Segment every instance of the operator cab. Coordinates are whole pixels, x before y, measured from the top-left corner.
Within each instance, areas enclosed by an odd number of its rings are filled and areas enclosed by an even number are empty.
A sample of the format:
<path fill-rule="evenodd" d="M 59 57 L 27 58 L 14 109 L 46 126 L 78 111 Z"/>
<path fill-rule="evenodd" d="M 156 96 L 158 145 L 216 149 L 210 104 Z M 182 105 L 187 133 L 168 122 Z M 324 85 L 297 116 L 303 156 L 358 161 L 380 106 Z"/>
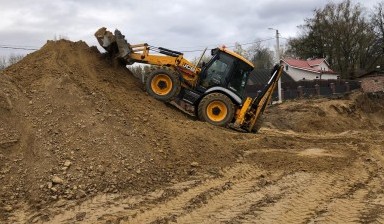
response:
<path fill-rule="evenodd" d="M 248 78 L 250 73 L 253 69 L 253 65 L 247 60 L 241 56 L 233 52 L 228 51 L 224 48 L 217 48 L 211 50 L 212 58 L 206 65 L 201 72 L 200 86 L 206 90 L 212 87 L 219 86 L 230 90 L 243 99 L 244 92 Z"/>

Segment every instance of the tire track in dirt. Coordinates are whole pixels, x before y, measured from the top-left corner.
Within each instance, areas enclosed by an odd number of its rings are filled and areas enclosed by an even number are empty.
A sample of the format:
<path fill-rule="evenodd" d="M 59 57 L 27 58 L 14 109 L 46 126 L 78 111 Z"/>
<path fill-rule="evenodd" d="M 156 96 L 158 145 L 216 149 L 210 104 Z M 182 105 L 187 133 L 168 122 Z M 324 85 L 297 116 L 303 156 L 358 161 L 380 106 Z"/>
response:
<path fill-rule="evenodd" d="M 357 182 L 362 178 L 368 178 L 368 176 L 363 174 L 358 170 L 354 170 L 355 175 L 348 177 L 345 171 L 332 174 L 333 173 L 323 173 L 313 174 L 302 184 L 289 189 L 283 196 L 271 205 L 267 205 L 262 207 L 253 206 L 253 211 L 249 211 L 232 220 L 233 224 L 241 220 L 242 223 L 294 223 L 309 222 L 312 220 L 323 210 L 318 208 L 325 206 L 329 200 L 350 191 L 350 186 Z"/>
<path fill-rule="evenodd" d="M 170 221 L 176 217 L 184 214 L 191 210 L 197 209 L 203 206 L 206 200 L 210 201 L 210 198 L 216 195 L 221 195 L 224 191 L 224 197 L 226 191 L 235 189 L 232 197 L 222 202 L 227 202 L 238 197 L 243 197 L 247 192 L 252 191 L 260 185 L 267 185 L 270 177 L 266 173 L 251 165 L 247 164 L 240 164 L 223 172 L 222 177 L 203 181 L 190 181 L 177 183 L 164 189 L 160 189 L 142 196 L 134 196 L 127 198 L 123 198 L 117 195 L 101 195 L 86 201 L 79 205 L 66 205 L 64 210 L 60 202 L 51 209 L 42 213 L 29 215 L 29 218 L 23 219 L 31 221 L 34 220 L 45 214 L 50 214 L 50 222 L 55 223 L 68 223 L 75 222 L 79 214 L 87 214 L 82 221 L 89 223 L 104 223 L 107 221 L 128 221 L 128 223 L 148 223 L 163 220 Z M 182 194 L 172 194 L 172 192 L 179 192 L 184 191 Z M 280 176 L 274 173 L 274 179 Z M 167 194 L 168 190 L 171 194 Z"/>
<path fill-rule="evenodd" d="M 357 181 L 348 191 L 343 194 L 331 199 L 329 202 L 322 207 L 320 206 L 317 210 L 318 216 L 311 220 L 311 223 L 371 223 L 377 220 L 380 224 L 380 214 L 383 214 L 384 210 L 384 201 L 379 198 L 383 197 L 382 190 L 383 179 L 378 176 L 376 172 L 369 172 L 367 177 L 366 175 L 361 178 L 368 178 L 360 180 L 364 182 Z M 375 201 L 371 199 L 375 197 Z"/>
<path fill-rule="evenodd" d="M 178 194 L 178 192 L 185 191 L 202 183 L 200 180 L 189 180 L 191 181 L 180 182 L 164 189 L 158 189 L 143 195 L 137 195 L 126 197 L 116 194 L 107 194 L 99 195 L 83 202 L 79 205 L 71 203 L 64 206 L 60 201 L 55 204 L 53 209 L 45 212 L 50 214 L 50 223 L 70 223 L 75 222 L 77 214 L 86 214 L 83 221 L 87 223 L 104 223 L 113 220 L 128 219 L 129 216 L 134 216 L 139 213 L 144 209 L 156 206 L 156 204 L 162 203 Z M 37 213 L 39 214 L 27 215 L 22 219 L 19 219 L 18 222 L 27 222 L 27 220 L 31 221 L 45 214 L 43 213 Z"/>
<path fill-rule="evenodd" d="M 366 203 L 363 202 L 367 194 L 367 192 L 364 188 L 356 191 L 353 195 L 345 195 L 335 199 L 331 199 L 330 203 L 318 207 L 316 213 L 318 216 L 308 222 L 310 223 L 359 223 L 360 217 L 362 213 L 366 208 Z"/>
<path fill-rule="evenodd" d="M 224 193 L 212 198 L 203 206 L 177 219 L 177 223 L 215 223 L 228 221 L 249 209 L 249 207 L 256 203 L 263 203 L 267 201 L 273 201 L 285 194 L 285 191 L 290 188 L 298 186 L 305 183 L 311 175 L 306 173 L 296 173 L 292 175 L 287 175 L 282 178 L 277 180 L 270 184 L 265 184 L 262 186 L 256 186 L 261 184 L 254 180 L 244 181 L 240 183 Z"/>
<path fill-rule="evenodd" d="M 217 179 L 213 179 L 193 188 L 162 204 L 146 208 L 140 208 L 145 211 L 137 215 L 131 219 L 129 219 L 127 223 L 140 223 L 163 222 L 168 222 L 173 220 L 177 217 L 187 212 L 187 210 L 191 209 L 191 202 L 192 202 L 206 192 L 212 191 L 212 189 L 217 189 L 221 188 L 225 192 L 235 188 L 238 193 L 236 196 L 237 197 L 243 193 L 248 191 L 257 183 L 256 179 L 261 176 L 265 175 L 265 173 L 253 166 L 245 164 L 241 164 L 225 172 L 223 177 Z M 231 186 L 232 187 L 227 188 L 229 181 Z M 198 204 L 197 207 L 201 207 Z"/>
<path fill-rule="evenodd" d="M 344 183 L 337 179 L 336 178 L 337 184 L 333 187 L 342 187 L 343 190 L 335 194 L 327 200 L 319 204 L 315 209 L 314 214 L 307 222 L 310 223 L 360 223 L 361 221 L 362 214 L 366 212 L 369 206 L 367 203 L 367 198 L 369 191 L 366 189 L 369 189 L 368 185 L 374 181 L 374 175 L 372 171 L 373 167 L 364 163 L 362 160 L 357 160 L 349 170 L 345 170 L 345 172 L 337 172 L 336 175 L 345 175 L 347 178 Z M 360 151 L 356 147 L 355 151 Z"/>
<path fill-rule="evenodd" d="M 369 154 L 372 157 L 368 159 L 368 163 L 371 169 L 370 171 L 372 178 L 365 188 L 368 192 L 364 202 L 367 204 L 367 209 L 361 214 L 360 221 L 364 223 L 384 223 L 384 168 L 383 170 L 384 162 L 384 151 L 383 149 L 384 141 L 380 140 L 375 142 L 378 145 L 371 145 L 370 149 Z"/>

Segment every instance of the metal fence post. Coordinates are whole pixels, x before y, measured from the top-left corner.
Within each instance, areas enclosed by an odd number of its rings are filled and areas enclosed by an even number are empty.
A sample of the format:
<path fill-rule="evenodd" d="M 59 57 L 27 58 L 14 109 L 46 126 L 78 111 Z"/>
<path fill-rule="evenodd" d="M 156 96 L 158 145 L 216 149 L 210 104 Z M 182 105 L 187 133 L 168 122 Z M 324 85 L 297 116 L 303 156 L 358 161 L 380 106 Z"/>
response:
<path fill-rule="evenodd" d="M 320 96 L 320 85 L 319 84 L 315 84 L 315 88 L 317 96 Z"/>
<path fill-rule="evenodd" d="M 300 98 L 304 97 L 303 96 L 303 86 L 298 86 L 297 89 L 299 99 Z"/>
<path fill-rule="evenodd" d="M 349 82 L 345 82 L 346 88 L 346 92 L 350 92 L 350 87 Z"/>
<path fill-rule="evenodd" d="M 330 87 L 333 95 L 334 94 L 336 93 L 335 83 L 330 83 Z"/>

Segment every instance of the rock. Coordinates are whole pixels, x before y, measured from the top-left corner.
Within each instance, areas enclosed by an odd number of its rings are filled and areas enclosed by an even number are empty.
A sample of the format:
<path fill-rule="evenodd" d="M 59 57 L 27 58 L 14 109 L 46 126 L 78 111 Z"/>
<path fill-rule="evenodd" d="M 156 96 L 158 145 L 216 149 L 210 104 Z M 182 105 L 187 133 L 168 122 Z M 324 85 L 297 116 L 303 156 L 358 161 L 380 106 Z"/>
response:
<path fill-rule="evenodd" d="M 62 199 L 58 201 L 55 205 L 55 207 L 65 207 L 63 206 L 67 205 L 67 201 L 66 200 L 62 200 Z"/>
<path fill-rule="evenodd" d="M 5 205 L 4 208 L 5 211 L 7 212 L 11 212 L 13 209 L 13 207 L 9 205 Z"/>
<path fill-rule="evenodd" d="M 198 167 L 199 165 L 199 163 L 197 162 L 193 162 L 189 165 L 191 165 L 191 167 Z"/>
<path fill-rule="evenodd" d="M 31 222 L 33 223 L 37 223 L 39 221 L 40 217 L 38 216 L 34 218 L 33 218 Z"/>
<path fill-rule="evenodd" d="M 73 163 L 71 161 L 67 160 L 64 162 L 64 167 L 68 167 Z"/>
<path fill-rule="evenodd" d="M 76 218 L 77 221 L 83 221 L 86 215 L 86 212 L 81 212 L 77 213 L 75 218 Z"/>
<path fill-rule="evenodd" d="M 64 182 L 64 180 L 57 176 L 53 176 L 51 181 L 53 182 L 51 183 L 58 184 L 63 184 Z"/>
<path fill-rule="evenodd" d="M 79 189 L 76 194 L 76 198 L 82 198 L 86 196 L 86 192 L 83 190 Z"/>
<path fill-rule="evenodd" d="M 47 185 L 48 189 L 51 189 L 53 185 L 53 183 L 52 182 L 48 182 Z"/>

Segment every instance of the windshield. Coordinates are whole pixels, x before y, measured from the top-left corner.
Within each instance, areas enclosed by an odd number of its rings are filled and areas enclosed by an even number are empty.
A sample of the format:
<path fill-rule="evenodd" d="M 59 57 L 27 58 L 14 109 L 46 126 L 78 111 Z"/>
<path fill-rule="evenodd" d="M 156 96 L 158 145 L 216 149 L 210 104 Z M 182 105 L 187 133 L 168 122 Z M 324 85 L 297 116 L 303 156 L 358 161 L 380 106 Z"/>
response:
<path fill-rule="evenodd" d="M 226 86 L 227 80 L 229 76 L 229 73 L 233 63 L 233 58 L 225 54 L 220 54 L 220 56 L 216 56 L 216 57 L 212 59 L 213 62 L 207 66 L 204 77 L 202 80 L 202 86 L 206 87 L 207 88 L 213 86 Z"/>

